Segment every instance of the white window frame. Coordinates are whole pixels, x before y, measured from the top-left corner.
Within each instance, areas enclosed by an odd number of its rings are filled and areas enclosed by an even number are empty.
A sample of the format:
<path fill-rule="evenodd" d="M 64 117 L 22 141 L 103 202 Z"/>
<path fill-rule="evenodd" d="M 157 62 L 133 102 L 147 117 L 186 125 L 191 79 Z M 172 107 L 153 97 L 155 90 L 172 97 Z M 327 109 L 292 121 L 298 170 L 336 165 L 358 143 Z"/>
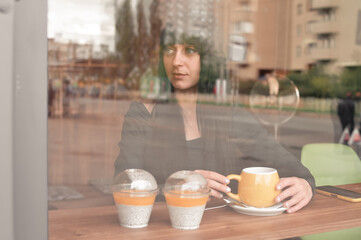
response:
<path fill-rule="evenodd" d="M 2 74 L 1 83 L 2 94 L 0 94 L 0 112 L 5 116 L 0 118 L 0 138 L 1 146 L 0 179 L 2 192 L 0 210 L 0 223 L 1 227 L 0 239 L 13 240 L 28 239 L 47 240 L 47 120 L 47 14 L 47 0 L 22 1 L 14 0 L 0 0 L 0 27 L 2 31 L 0 41 L 0 70 Z"/>

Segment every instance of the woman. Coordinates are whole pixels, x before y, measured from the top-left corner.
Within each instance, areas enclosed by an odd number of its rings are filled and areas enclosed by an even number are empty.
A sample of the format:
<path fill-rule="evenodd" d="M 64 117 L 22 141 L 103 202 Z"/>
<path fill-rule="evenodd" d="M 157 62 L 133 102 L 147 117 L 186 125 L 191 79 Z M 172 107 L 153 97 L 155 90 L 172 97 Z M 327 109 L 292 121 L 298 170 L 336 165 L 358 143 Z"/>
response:
<path fill-rule="evenodd" d="M 284 202 L 284 206 L 288 208 L 288 212 L 294 212 L 305 206 L 312 198 L 315 185 L 313 177 L 309 172 L 300 162 L 287 152 L 276 142 L 267 136 L 266 132 L 253 124 L 242 123 L 242 119 L 250 119 L 250 115 L 243 111 L 234 111 L 230 113 L 223 108 L 197 105 L 199 79 L 206 53 L 196 40 L 191 37 L 192 41 L 182 41 L 166 45 L 162 50 L 160 74 L 164 73 L 174 89 L 174 95 L 177 101 L 169 105 L 155 104 L 132 103 L 128 112 L 125 117 L 122 133 L 122 139 L 119 144 L 120 153 L 115 163 L 116 170 L 115 174 L 127 168 L 142 168 L 152 173 L 160 184 L 164 183 L 167 177 L 176 171 L 187 169 L 199 171 L 207 180 L 213 197 L 222 198 L 224 194 L 231 191 L 228 179 L 224 176 L 233 173 L 239 173 L 244 167 L 259 166 L 268 166 L 278 169 L 281 179 L 276 188 L 283 190 L 275 200 Z"/>

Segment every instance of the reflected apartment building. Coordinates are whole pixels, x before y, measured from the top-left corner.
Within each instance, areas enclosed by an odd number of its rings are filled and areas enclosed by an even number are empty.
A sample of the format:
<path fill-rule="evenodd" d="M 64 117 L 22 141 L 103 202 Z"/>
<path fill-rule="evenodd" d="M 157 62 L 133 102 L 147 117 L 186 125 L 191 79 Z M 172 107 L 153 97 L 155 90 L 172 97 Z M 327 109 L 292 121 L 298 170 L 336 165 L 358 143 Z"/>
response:
<path fill-rule="evenodd" d="M 315 35 L 316 39 L 315 44 L 316 48 L 311 48 L 311 56 L 315 62 L 324 62 L 329 71 L 335 73 L 339 72 L 341 67 L 353 67 L 361 65 L 361 1 L 355 0 L 341 1 L 343 0 L 312 0 L 311 11 L 317 11 L 319 17 L 318 21 L 312 23 L 310 31 Z"/>
<path fill-rule="evenodd" d="M 168 1 L 161 1 L 161 16 L 167 31 L 174 33 L 178 37 L 184 33 L 190 35 L 199 37 L 210 40 L 209 44 L 213 44 L 213 40 L 215 35 L 215 29 L 214 25 L 215 21 L 214 14 L 214 0 L 170 0 Z"/>
<path fill-rule="evenodd" d="M 315 0 L 309 1 L 301 0 L 293 1 L 292 14 L 293 18 L 291 19 L 293 28 L 291 51 L 291 63 L 290 70 L 304 70 L 315 64 L 323 64 L 327 73 L 338 74 L 345 67 L 353 67 L 361 65 L 361 44 L 360 40 L 361 16 L 361 2 L 357 0 L 350 0 L 346 1 L 336 0 Z"/>
<path fill-rule="evenodd" d="M 159 0 L 159 12 L 165 28 L 169 31 L 179 35 L 186 33 L 205 38 L 213 45 L 214 53 L 224 59 L 224 68 L 228 69 L 228 78 L 237 83 L 243 80 L 255 80 L 274 70 L 279 73 L 286 73 L 292 71 L 306 71 L 316 64 L 322 63 L 328 73 L 338 73 L 345 67 L 361 66 L 361 1 L 357 0 L 342 1 L 338 0 L 209 0 Z M 104 62 L 104 58 L 109 54 L 110 50 L 105 47 L 94 52 L 94 46 L 88 45 L 58 43 L 50 38 L 49 43 L 49 77 L 61 79 L 58 64 L 81 61 L 85 63 L 100 61 Z M 71 69 L 67 73 L 74 75 L 75 70 Z M 145 7 L 149 7 L 149 2 Z"/>
<path fill-rule="evenodd" d="M 361 66 L 361 1 L 355 0 L 344 1 L 338 0 L 242 0 L 237 1 L 227 0 L 225 1 L 216 1 L 217 9 L 221 9 L 218 20 L 223 29 L 224 33 L 216 42 L 220 43 L 223 52 L 227 54 L 228 68 L 232 70 L 238 80 L 255 80 L 274 70 L 279 73 L 286 73 L 292 71 L 306 71 L 316 64 L 322 64 L 328 73 L 340 73 L 344 67 Z M 242 61 L 233 61 L 228 50 L 235 44 L 231 41 L 234 36 L 239 36 L 245 39 L 246 55 Z"/>

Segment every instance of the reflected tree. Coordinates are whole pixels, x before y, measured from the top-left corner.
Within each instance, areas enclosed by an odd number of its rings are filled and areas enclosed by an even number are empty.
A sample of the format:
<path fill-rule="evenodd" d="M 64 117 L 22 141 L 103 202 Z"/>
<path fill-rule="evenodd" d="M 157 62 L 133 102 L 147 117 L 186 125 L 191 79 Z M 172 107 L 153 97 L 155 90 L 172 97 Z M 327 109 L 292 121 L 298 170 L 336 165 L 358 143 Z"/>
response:
<path fill-rule="evenodd" d="M 157 50 L 160 44 L 161 31 L 162 27 L 162 21 L 160 17 L 159 8 L 159 0 L 153 0 L 151 5 L 150 8 L 150 36 L 149 43 L 148 54 L 151 58 L 155 58 L 158 54 Z"/>
<path fill-rule="evenodd" d="M 344 94 L 339 94 L 343 96 L 344 96 L 347 91 L 360 91 L 361 89 L 361 67 L 355 67 L 351 68 L 348 68 L 344 69 L 343 74 L 342 72 L 340 79 L 341 77 L 342 93 Z"/>
<path fill-rule="evenodd" d="M 340 94 L 340 87 L 337 76 L 328 74 L 324 72 L 322 65 L 319 65 L 314 67 L 307 72 L 298 73 L 296 72 L 289 73 L 287 77 L 294 82 L 297 87 L 299 88 L 300 94 L 303 98 L 309 96 L 322 98 L 333 97 Z"/>
<path fill-rule="evenodd" d="M 147 26 L 146 19 L 144 13 L 144 7 L 143 0 L 140 0 L 137 5 L 137 18 L 138 34 L 136 38 L 136 61 L 139 71 L 142 72 L 145 70 L 146 66 L 146 62 L 148 59 L 148 48 L 150 37 L 147 30 Z"/>
<path fill-rule="evenodd" d="M 121 61 L 129 66 L 129 67 L 121 72 L 121 76 L 125 79 L 129 88 L 138 89 L 140 77 L 150 66 L 156 62 L 155 59 L 157 58 L 158 54 L 162 24 L 159 14 L 159 0 L 153 0 L 149 8 L 150 15 L 147 19 L 144 8 L 145 5 L 143 0 L 139 0 L 137 4 L 136 29 L 134 26 L 133 12 L 131 8 L 131 0 L 124 0 L 120 7 L 117 7 L 116 12 L 116 51 Z"/>
<path fill-rule="evenodd" d="M 135 47 L 134 42 L 135 38 L 134 29 L 133 17 L 130 0 L 125 0 L 120 8 L 116 9 L 116 23 L 115 21 L 116 27 L 116 50 L 121 60 L 125 64 L 129 64 L 127 65 L 131 66 L 123 70 L 121 74 L 123 78 L 126 78 L 132 69 L 132 66 L 134 66 L 135 58 Z"/>

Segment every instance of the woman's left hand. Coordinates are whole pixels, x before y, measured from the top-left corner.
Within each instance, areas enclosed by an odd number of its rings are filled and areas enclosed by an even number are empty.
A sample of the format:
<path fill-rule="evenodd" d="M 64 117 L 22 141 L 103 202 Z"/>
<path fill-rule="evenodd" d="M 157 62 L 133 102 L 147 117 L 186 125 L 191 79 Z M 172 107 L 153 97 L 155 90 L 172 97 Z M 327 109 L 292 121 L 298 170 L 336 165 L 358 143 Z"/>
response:
<path fill-rule="evenodd" d="M 281 178 L 279 182 L 276 187 L 279 190 L 283 190 L 276 198 L 276 202 L 280 202 L 288 198 L 290 198 L 289 200 L 285 201 L 283 205 L 287 208 L 287 212 L 290 213 L 296 212 L 308 204 L 312 198 L 313 194 L 312 189 L 308 182 L 302 178 L 292 177 L 286 178 Z"/>

